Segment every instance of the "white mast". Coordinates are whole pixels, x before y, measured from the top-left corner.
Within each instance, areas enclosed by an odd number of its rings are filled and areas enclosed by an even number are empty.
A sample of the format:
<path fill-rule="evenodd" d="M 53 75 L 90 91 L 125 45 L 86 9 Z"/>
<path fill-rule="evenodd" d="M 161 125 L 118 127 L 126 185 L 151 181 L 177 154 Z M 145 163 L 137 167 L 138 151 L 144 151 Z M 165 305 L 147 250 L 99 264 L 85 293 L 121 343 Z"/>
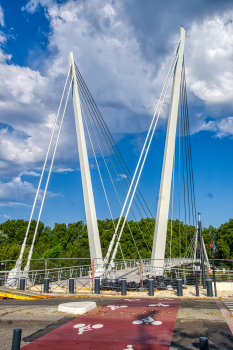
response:
<path fill-rule="evenodd" d="M 73 102 L 75 119 L 78 147 L 82 181 L 85 209 L 87 226 L 89 243 L 91 259 L 95 259 L 95 266 L 99 265 L 99 267 L 103 265 L 101 248 L 96 214 L 93 192 L 90 173 L 87 151 L 81 109 L 78 87 L 77 83 L 73 53 L 71 52 L 68 59 L 71 67 L 72 90 L 73 96 Z"/>
<path fill-rule="evenodd" d="M 167 129 L 166 141 L 164 155 L 162 172 L 158 204 L 154 237 L 151 259 L 152 266 L 157 267 L 156 272 L 158 274 L 162 273 L 163 269 L 165 253 L 166 238 L 169 209 L 172 174 L 173 162 L 175 149 L 175 145 L 177 122 L 178 113 L 181 78 L 183 60 L 185 36 L 185 30 L 181 26 L 179 35 L 180 43 L 178 51 L 178 58 L 174 76 L 170 107 Z"/>

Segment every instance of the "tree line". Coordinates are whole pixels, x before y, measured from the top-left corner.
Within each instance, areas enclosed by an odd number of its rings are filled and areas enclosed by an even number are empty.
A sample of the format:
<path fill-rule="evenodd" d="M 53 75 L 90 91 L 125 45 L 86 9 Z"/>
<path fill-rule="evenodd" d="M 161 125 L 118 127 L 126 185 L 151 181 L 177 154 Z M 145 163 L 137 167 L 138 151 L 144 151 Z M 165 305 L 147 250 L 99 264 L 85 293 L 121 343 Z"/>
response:
<path fill-rule="evenodd" d="M 39 225 L 32 258 L 41 260 L 33 260 L 31 264 L 31 268 L 36 269 L 44 268 L 44 261 L 41 259 L 48 259 L 48 268 L 52 267 L 90 264 L 90 258 L 87 228 L 83 221 L 67 224 L 63 223 L 59 224 L 55 223 L 54 227 L 45 226 L 41 221 Z M 125 259 L 138 259 L 140 254 L 141 258 L 150 258 L 154 235 L 155 219 L 147 218 L 136 222 L 130 220 L 124 229 L 121 240 L 121 248 Z M 16 260 L 19 255 L 21 246 L 27 229 L 28 221 L 19 219 L 17 220 L 8 220 L 0 225 L 0 260 Z M 212 226 L 203 229 L 203 236 L 208 256 L 211 257 L 209 243 L 213 241 L 215 248 L 215 257 L 221 259 L 233 259 L 233 218 L 216 228 Z M 196 229 L 194 226 L 185 225 L 182 221 L 176 220 L 169 220 L 167 231 L 165 257 L 170 257 L 170 251 L 171 229 L 172 233 L 171 257 L 174 258 L 179 256 L 181 249 L 181 256 L 185 256 L 186 248 L 189 246 Z M 106 253 L 111 239 L 114 232 L 114 228 L 117 224 L 118 218 L 113 224 L 112 220 L 107 219 L 103 220 L 98 220 L 98 225 L 103 257 Z M 36 225 L 36 221 L 32 220 L 30 228 L 25 252 L 23 258 L 26 259 L 28 255 Z M 116 259 L 122 259 L 121 250 L 118 248 Z M 7 262 L 7 268 L 13 267 L 14 263 Z M 75 263 L 70 258 L 80 258 Z M 136 243 L 137 249 L 132 238 L 132 234 Z M 65 260 L 59 260 L 59 258 L 68 258 Z"/>

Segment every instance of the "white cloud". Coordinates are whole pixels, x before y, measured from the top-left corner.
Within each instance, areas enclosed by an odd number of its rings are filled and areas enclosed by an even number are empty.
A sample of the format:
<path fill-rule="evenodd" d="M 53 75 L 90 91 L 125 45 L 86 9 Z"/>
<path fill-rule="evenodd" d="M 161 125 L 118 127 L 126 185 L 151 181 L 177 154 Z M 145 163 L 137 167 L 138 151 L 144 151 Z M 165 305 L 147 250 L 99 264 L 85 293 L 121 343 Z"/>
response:
<path fill-rule="evenodd" d="M 6 215 L 4 214 L 3 216 L 8 219 L 10 219 L 10 215 Z"/>
<path fill-rule="evenodd" d="M 59 52 L 53 63 L 49 60 L 50 73 L 56 75 L 67 70 L 67 57 L 69 52 L 73 50 L 76 63 L 85 79 L 91 83 L 91 91 L 104 111 L 104 115 L 110 125 L 111 129 L 121 132 L 138 131 L 138 127 L 145 128 L 145 119 L 141 116 L 153 114 L 156 99 L 155 88 L 163 84 L 163 68 L 156 79 L 153 75 L 155 65 L 145 60 L 140 50 L 139 45 L 131 27 L 122 17 L 123 7 L 121 2 L 116 3 L 114 7 L 105 1 L 96 1 L 90 6 L 84 3 L 79 5 L 75 2 L 70 1 L 60 6 L 54 6 L 48 7 L 48 14 L 53 32 L 50 41 L 50 47 L 57 47 Z M 129 112 L 135 115 L 129 119 Z M 124 108 L 118 109 L 118 104 Z"/>
<path fill-rule="evenodd" d="M 214 137 L 221 138 L 230 136 L 231 138 L 233 134 L 233 117 L 227 117 L 227 118 L 220 120 L 222 121 L 217 121 L 213 120 L 206 123 L 204 122 L 200 127 L 201 130 L 205 130 L 210 131 L 214 133 Z"/>
<path fill-rule="evenodd" d="M 185 52 L 185 60 L 187 71 L 187 80 L 189 89 L 197 96 L 208 104 L 210 105 L 223 104 L 227 103 L 233 105 L 233 39 L 233 11 L 227 13 L 222 16 L 217 16 L 205 19 L 202 24 L 193 23 L 187 37 Z"/>
<path fill-rule="evenodd" d="M 30 183 L 26 181 L 22 181 L 20 176 L 19 176 L 15 178 L 14 178 L 10 181 L 5 183 L 1 182 L 0 183 L 0 206 L 17 206 L 15 205 L 25 206 L 32 205 L 36 192 L 37 189 Z M 47 192 L 45 196 L 52 197 L 60 195 L 51 192 Z M 38 201 L 41 201 L 42 199 L 43 194 L 43 190 L 40 190 L 38 197 Z"/>
<path fill-rule="evenodd" d="M 42 72 L 8 63 L 12 56 L 6 54 L 0 48 L 0 100 L 1 122 L 7 125 L 0 130 L 0 175 L 14 177 L 18 174 L 32 171 L 43 163 L 51 135 L 58 106 L 68 68 L 68 54 L 72 49 L 77 64 L 111 131 L 117 133 L 141 132 L 147 129 L 165 78 L 178 35 L 171 33 L 167 44 L 170 49 L 164 55 L 163 62 L 158 64 L 156 59 L 148 61 L 143 53 L 134 28 L 130 23 L 124 10 L 124 3 L 120 1 L 113 4 L 108 1 L 96 0 L 91 5 L 87 2 L 68 1 L 60 5 L 53 0 L 30 0 L 22 10 L 34 13 L 41 5 L 47 8 L 45 15 L 50 22 L 51 32 L 49 38 L 49 49 L 57 52 L 38 65 Z M 233 72 L 232 67 L 232 37 L 233 33 L 232 12 L 222 16 L 217 16 L 211 19 L 207 18 L 200 24 L 193 23 L 187 33 L 185 52 L 186 62 L 186 74 L 189 91 L 209 105 L 219 105 L 215 123 L 206 125 L 203 114 L 198 118 L 196 130 L 205 129 L 223 133 L 224 121 L 220 107 L 232 103 Z M 54 171 L 63 172 L 71 171 L 68 164 L 78 161 L 77 141 L 75 133 L 72 103 L 70 99 L 55 160 L 58 164 L 67 163 L 63 167 L 55 165 Z M 7 36 L 0 32 L 0 45 L 6 43 Z M 168 116 L 164 112 L 163 117 Z"/>
<path fill-rule="evenodd" d="M 3 28 L 5 26 L 4 19 L 4 14 L 3 9 L 0 4 L 0 24 Z"/>
<path fill-rule="evenodd" d="M 41 175 L 40 174 L 33 171 L 25 171 L 21 173 L 20 172 L 20 177 L 23 175 L 33 176 L 36 177 L 40 177 Z"/>
<path fill-rule="evenodd" d="M 118 178 L 113 180 L 114 181 L 119 181 L 123 180 L 127 178 L 127 175 L 123 174 L 118 174 Z"/>
<path fill-rule="evenodd" d="M 67 173 L 72 172 L 75 170 L 71 168 L 57 168 L 59 169 L 55 169 L 54 172 L 61 173 Z"/>
<path fill-rule="evenodd" d="M 229 117 L 225 119 L 224 119 L 218 123 L 217 129 L 218 127 L 218 132 L 216 136 L 220 138 L 223 137 L 231 135 L 233 135 L 233 117 Z"/>
<path fill-rule="evenodd" d="M 38 10 L 38 9 L 40 5 L 43 6 L 47 6 L 53 3 L 53 1 L 51 0 L 31 0 L 25 5 L 27 6 L 22 7 L 22 11 L 26 11 L 30 13 L 33 13 Z"/>

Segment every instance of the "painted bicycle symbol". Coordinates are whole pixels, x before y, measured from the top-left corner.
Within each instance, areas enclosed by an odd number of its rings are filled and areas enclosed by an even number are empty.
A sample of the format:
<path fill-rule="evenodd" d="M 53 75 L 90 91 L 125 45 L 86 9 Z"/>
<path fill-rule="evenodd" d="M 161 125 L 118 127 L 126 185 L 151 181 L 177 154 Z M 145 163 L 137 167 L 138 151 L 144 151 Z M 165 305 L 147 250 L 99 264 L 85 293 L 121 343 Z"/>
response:
<path fill-rule="evenodd" d="M 89 324 L 90 325 L 81 324 L 77 324 L 72 327 L 74 328 L 78 328 L 79 332 L 78 331 L 78 335 L 81 334 L 82 334 L 86 331 L 90 331 L 94 329 L 98 329 L 103 327 L 103 325 L 101 324 L 96 324 L 92 326 Z"/>
<path fill-rule="evenodd" d="M 160 325 L 163 323 L 160 321 L 156 321 L 151 317 L 150 316 L 144 319 L 132 321 L 134 322 L 132 323 L 137 325 L 145 323 L 145 324 Z"/>

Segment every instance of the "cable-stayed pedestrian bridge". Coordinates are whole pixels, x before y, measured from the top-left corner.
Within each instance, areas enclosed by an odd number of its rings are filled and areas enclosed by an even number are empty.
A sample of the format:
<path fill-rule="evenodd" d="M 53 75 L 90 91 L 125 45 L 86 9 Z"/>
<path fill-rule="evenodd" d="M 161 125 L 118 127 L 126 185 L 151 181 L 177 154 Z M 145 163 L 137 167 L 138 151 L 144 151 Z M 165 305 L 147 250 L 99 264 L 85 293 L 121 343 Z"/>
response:
<path fill-rule="evenodd" d="M 161 93 L 157 100 L 157 105 L 134 172 L 131 171 L 98 108 L 74 60 L 73 53 L 69 55 L 69 68 L 62 96 L 36 194 L 20 254 L 15 267 L 8 278 L 23 275 L 28 276 L 39 223 L 52 170 L 58 143 L 71 90 L 72 94 L 82 185 L 91 259 L 93 263 L 92 272 L 97 276 L 103 276 L 112 271 L 118 255 L 121 254 L 123 265 L 126 269 L 126 262 L 125 255 L 129 249 L 135 249 L 135 257 L 142 262 L 144 253 L 145 249 L 150 256 L 148 263 L 150 267 L 150 274 L 162 274 L 169 268 L 184 264 L 198 264 L 204 255 L 208 266 L 208 260 L 202 236 L 198 237 L 198 233 L 202 229 L 197 230 L 197 220 L 189 119 L 184 57 L 185 30 L 181 26 L 178 40 Z M 171 92 L 167 129 L 160 186 L 155 224 L 146 218 L 153 218 L 152 212 L 145 199 L 145 195 L 139 188 L 139 182 L 160 116 L 168 97 L 169 91 Z M 87 147 L 87 142 L 92 151 L 101 184 L 113 227 L 110 243 L 105 256 L 102 255 L 101 244 L 92 185 Z M 21 271 L 30 227 L 45 171 L 49 157 L 52 151 L 51 161 L 34 234 L 24 271 Z M 179 208 L 179 220 L 178 235 L 174 239 L 173 214 L 175 205 Z M 116 223 L 113 218 L 111 203 L 113 199 L 119 204 L 119 217 Z M 175 173 L 175 164 L 178 168 L 178 201 L 174 204 Z M 126 233 L 130 235 L 132 243 L 127 248 L 122 242 L 122 238 Z M 136 224 L 136 234 L 128 220 L 130 214 Z M 175 242 L 177 246 L 175 257 L 172 252 Z M 168 227 L 169 221 L 169 241 L 167 243 Z M 185 223 L 181 228 L 181 218 Z M 111 185 L 111 191 L 109 195 L 109 184 Z M 136 218 L 141 217 L 140 224 Z M 106 185 L 106 177 L 110 182 Z M 171 216 L 169 220 L 169 207 Z M 198 253 L 200 246 L 200 257 Z"/>

